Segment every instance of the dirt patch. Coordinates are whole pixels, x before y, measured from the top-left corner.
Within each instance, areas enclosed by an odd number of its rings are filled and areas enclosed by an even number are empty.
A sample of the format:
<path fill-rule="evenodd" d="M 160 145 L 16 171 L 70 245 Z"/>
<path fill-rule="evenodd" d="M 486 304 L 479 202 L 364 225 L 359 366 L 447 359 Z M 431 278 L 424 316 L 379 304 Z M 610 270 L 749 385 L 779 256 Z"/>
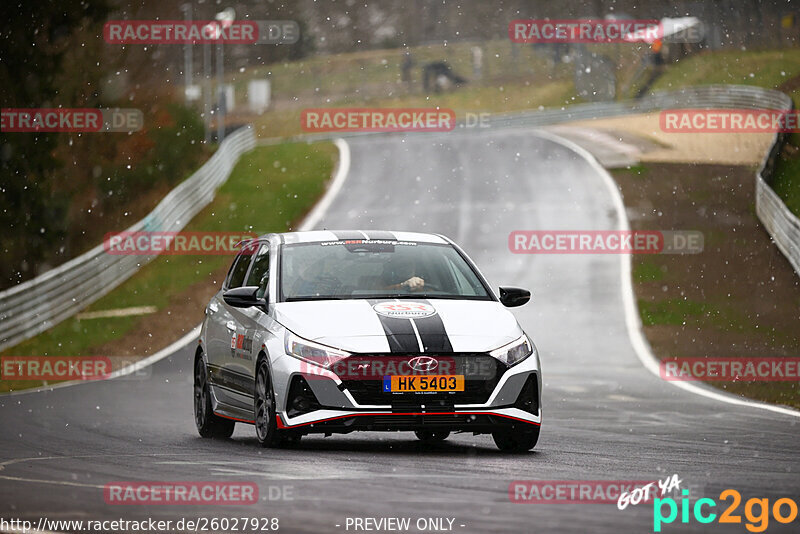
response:
<path fill-rule="evenodd" d="M 770 133 L 667 133 L 662 131 L 659 124 L 659 112 L 610 118 L 572 122 L 568 126 L 591 128 L 607 132 L 625 140 L 627 132 L 630 143 L 643 149 L 639 159 L 643 162 L 722 164 L 727 165 L 759 165 L 768 150 L 773 137 Z M 635 136 L 650 141 L 649 146 L 634 140 Z"/>
<path fill-rule="evenodd" d="M 795 91 L 800 89 L 800 75 L 791 78 L 782 83 L 778 88 L 778 90 L 787 94 L 790 94 Z"/>
<path fill-rule="evenodd" d="M 746 166 L 648 163 L 638 168 L 612 172 L 621 189 L 632 228 L 640 230 L 698 230 L 704 233 L 704 252 L 693 255 L 634 255 L 634 282 L 640 309 L 643 313 L 644 331 L 658 357 L 800 357 L 800 279 L 759 222 L 754 212 L 754 171 Z M 725 383 L 715 382 L 715 386 L 760 400 L 800 407 L 798 382 Z"/>

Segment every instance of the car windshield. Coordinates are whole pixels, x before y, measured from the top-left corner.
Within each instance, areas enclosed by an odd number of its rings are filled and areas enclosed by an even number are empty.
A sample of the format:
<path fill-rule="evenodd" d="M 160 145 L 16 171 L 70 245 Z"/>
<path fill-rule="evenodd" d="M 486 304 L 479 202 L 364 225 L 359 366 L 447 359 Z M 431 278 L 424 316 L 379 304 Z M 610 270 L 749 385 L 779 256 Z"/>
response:
<path fill-rule="evenodd" d="M 467 261 L 451 245 L 414 242 L 348 240 L 284 245 L 281 260 L 281 292 L 284 301 L 368 298 L 452 298 L 486 300 L 492 299 L 486 288 Z"/>

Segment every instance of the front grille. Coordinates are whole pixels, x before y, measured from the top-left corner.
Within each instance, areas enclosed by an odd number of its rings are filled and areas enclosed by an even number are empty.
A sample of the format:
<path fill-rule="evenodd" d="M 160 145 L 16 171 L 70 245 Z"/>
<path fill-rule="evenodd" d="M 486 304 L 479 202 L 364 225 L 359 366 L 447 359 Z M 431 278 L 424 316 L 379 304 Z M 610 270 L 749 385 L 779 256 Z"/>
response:
<path fill-rule="evenodd" d="M 415 354 L 401 355 L 400 354 L 354 355 L 347 359 L 352 361 L 341 369 L 335 371 L 358 404 L 365 405 L 391 405 L 398 408 L 413 408 L 425 405 L 428 410 L 438 406 L 451 406 L 455 404 L 481 404 L 486 403 L 507 368 L 503 363 L 486 354 Z M 383 390 L 383 373 L 406 375 L 408 361 L 418 356 L 427 356 L 436 359 L 439 364 L 436 370 L 428 373 L 416 372 L 417 375 L 436 374 L 465 375 L 464 392 L 391 393 Z M 353 372 L 355 368 L 360 373 L 357 377 Z"/>
<path fill-rule="evenodd" d="M 477 416 L 473 415 L 455 414 L 444 414 L 402 415 L 382 416 L 375 416 L 370 423 L 377 425 L 393 426 L 432 425 L 450 425 L 465 424 L 477 420 Z"/>
<path fill-rule="evenodd" d="M 494 432 L 499 427 L 514 425 L 511 419 L 485 414 L 412 414 L 396 413 L 392 415 L 367 415 L 342 419 L 338 419 L 304 427 L 303 432 L 350 432 L 356 430 L 381 431 L 437 430 L 473 432 L 478 433 Z"/>

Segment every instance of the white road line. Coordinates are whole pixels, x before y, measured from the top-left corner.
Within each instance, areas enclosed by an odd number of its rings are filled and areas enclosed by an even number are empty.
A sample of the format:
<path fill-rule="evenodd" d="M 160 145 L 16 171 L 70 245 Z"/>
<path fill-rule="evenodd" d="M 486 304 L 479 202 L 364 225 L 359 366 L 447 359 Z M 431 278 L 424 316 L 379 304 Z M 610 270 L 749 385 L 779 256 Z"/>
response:
<path fill-rule="evenodd" d="M 350 151 L 349 146 L 344 139 L 338 138 L 333 141 L 339 152 L 339 159 L 335 175 L 330 186 L 322 198 L 298 227 L 297 230 L 302 231 L 312 230 L 325 215 L 331 204 L 341 189 L 349 174 L 350 164 Z"/>
<path fill-rule="evenodd" d="M 200 331 L 200 325 L 198 325 L 178 340 L 154 354 L 150 356 L 126 366 L 111 373 L 107 379 L 108 380 L 131 374 L 157 362 L 189 344 L 193 340 L 198 338 Z M 0 398 L 8 396 L 13 396 L 52 390 L 92 382 L 98 382 L 95 380 L 72 380 L 47 386 L 3 393 L 0 393 Z"/>
<path fill-rule="evenodd" d="M 643 333 L 636 303 L 631 274 L 632 254 L 620 254 L 622 287 L 626 324 L 629 338 L 637 356 L 645 368 L 660 379 L 659 361 L 652 352 L 650 346 Z M 535 130 L 533 134 L 559 144 L 575 152 L 586 160 L 596 171 L 603 180 L 610 193 L 619 221 L 619 230 L 628 231 L 630 229 L 622 197 L 613 178 L 599 163 L 590 152 L 571 141 L 549 132 Z M 695 394 L 730 404 L 762 409 L 785 415 L 800 417 L 800 411 L 743 398 L 717 390 L 713 390 L 710 386 L 702 386 L 688 382 L 674 381 L 663 381 L 671 385 Z"/>

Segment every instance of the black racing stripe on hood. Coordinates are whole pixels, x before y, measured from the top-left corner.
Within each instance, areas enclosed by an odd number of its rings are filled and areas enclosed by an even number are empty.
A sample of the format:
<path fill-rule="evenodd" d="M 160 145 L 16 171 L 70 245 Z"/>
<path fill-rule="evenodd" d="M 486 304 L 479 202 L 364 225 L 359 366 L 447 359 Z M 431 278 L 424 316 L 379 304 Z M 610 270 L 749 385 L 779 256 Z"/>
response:
<path fill-rule="evenodd" d="M 416 326 L 424 348 L 424 352 L 430 352 L 453 353 L 453 348 L 441 317 L 438 312 L 432 316 L 421 318 L 415 318 L 414 322 Z M 422 300 L 420 302 L 431 305 L 430 301 Z"/>
<path fill-rule="evenodd" d="M 331 231 L 336 237 L 339 241 L 346 240 L 363 240 L 364 236 L 361 232 L 357 231 Z"/>
<path fill-rule="evenodd" d="M 366 233 L 370 240 L 386 240 L 395 241 L 396 239 L 393 233 L 386 231 L 367 230 L 363 233 Z"/>
<path fill-rule="evenodd" d="M 387 338 L 391 353 L 418 353 L 420 350 L 419 344 L 411 322 L 407 319 L 387 317 L 374 311 L 379 320 Z M 371 307 L 382 302 L 392 301 L 390 299 L 367 299 Z"/>

